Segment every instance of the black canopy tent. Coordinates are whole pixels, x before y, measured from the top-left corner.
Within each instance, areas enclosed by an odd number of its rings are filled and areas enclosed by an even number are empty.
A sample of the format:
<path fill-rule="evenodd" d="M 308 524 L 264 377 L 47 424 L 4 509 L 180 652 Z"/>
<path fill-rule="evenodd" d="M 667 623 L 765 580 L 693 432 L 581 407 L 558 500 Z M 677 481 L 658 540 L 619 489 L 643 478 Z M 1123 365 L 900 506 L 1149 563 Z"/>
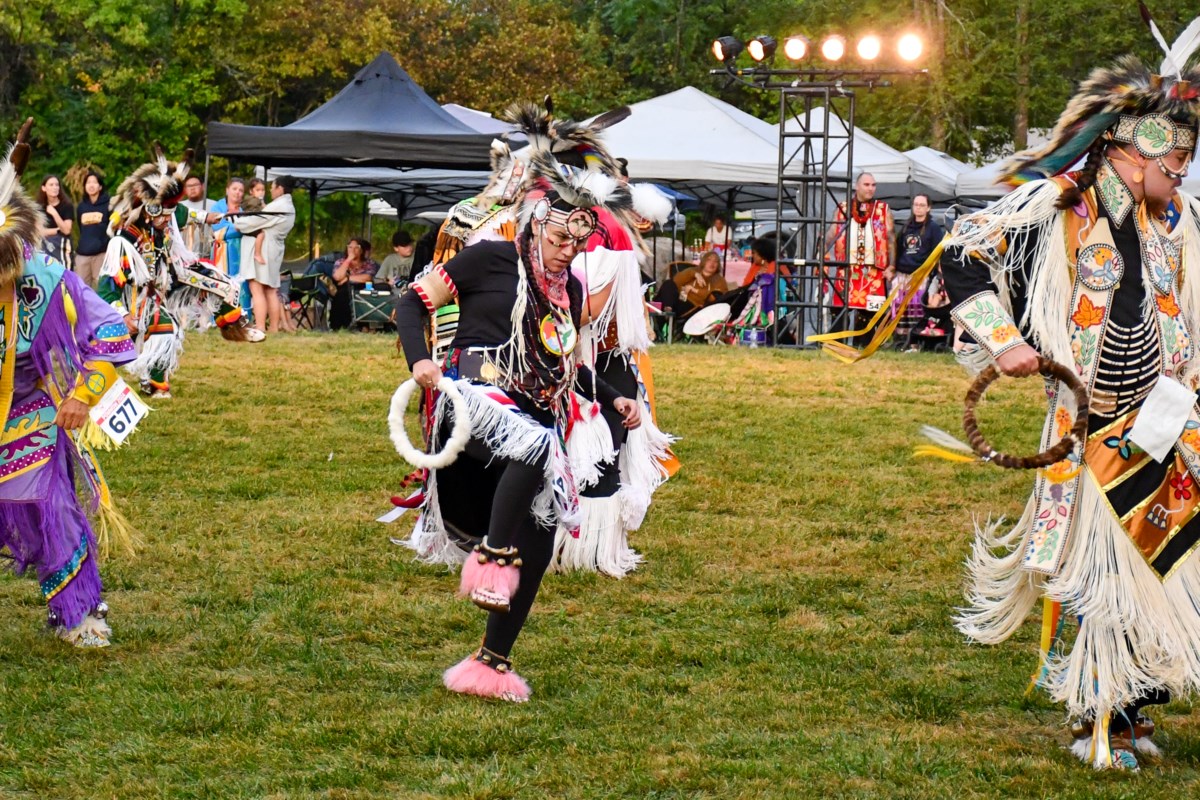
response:
<path fill-rule="evenodd" d="M 333 98 L 303 118 L 281 128 L 213 123 L 208 124 L 208 153 L 254 163 L 269 168 L 279 166 L 304 167 L 365 166 L 488 170 L 491 135 L 480 133 L 440 107 L 418 86 L 389 53 L 384 52 L 356 74 L 355 78 Z"/>
<path fill-rule="evenodd" d="M 280 128 L 211 122 L 207 129 L 207 156 L 221 156 L 270 168 L 299 168 L 374 167 L 389 168 L 399 174 L 414 170 L 414 183 L 419 184 L 419 172 L 429 170 L 489 171 L 490 167 L 490 145 L 495 135 L 477 131 L 442 108 L 419 87 L 389 53 L 383 52 L 364 68 L 337 95 L 302 119 Z M 314 180 L 301 183 L 310 192 L 310 205 L 314 203 L 320 183 Z M 310 253 L 315 235 L 313 217 L 310 213 Z M 208 167 L 206 156 L 206 186 Z"/>

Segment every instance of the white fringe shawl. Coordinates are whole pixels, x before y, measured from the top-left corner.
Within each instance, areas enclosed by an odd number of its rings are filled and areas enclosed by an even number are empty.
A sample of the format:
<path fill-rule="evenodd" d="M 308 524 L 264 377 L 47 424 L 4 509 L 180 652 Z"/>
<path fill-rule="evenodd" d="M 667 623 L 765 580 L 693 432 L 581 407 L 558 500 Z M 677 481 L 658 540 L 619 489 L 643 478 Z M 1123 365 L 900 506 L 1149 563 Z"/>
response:
<path fill-rule="evenodd" d="M 574 421 L 567 439 L 566 450 L 569 462 L 578 487 L 582 489 L 594 486 L 600 479 L 603 465 L 612 464 L 617 455 L 617 449 L 614 445 L 608 424 L 600 412 L 599 404 L 588 400 L 581 395 L 575 394 L 572 403 L 579 408 L 579 418 Z"/>
<path fill-rule="evenodd" d="M 976 527 L 976 539 L 967 564 L 966 606 L 954 619 L 961 632 L 979 643 L 996 644 L 1012 636 L 1042 595 L 1063 604 L 1063 615 L 1082 618 L 1073 646 L 1052 657 L 1044 683 L 1053 699 L 1066 705 L 1071 717 L 1098 715 L 1129 704 L 1148 690 L 1165 686 L 1179 699 L 1200 688 L 1200 558 L 1189 557 L 1166 582 L 1160 581 L 1113 514 L 1091 476 L 1085 472 L 1076 502 L 1075 519 L 1059 575 L 1048 576 L 1022 569 L 1024 546 L 1033 513 L 1032 497 L 1018 525 L 1002 533 L 1003 520 Z M 1029 294 L 1045 301 L 1030 305 L 1024 321 L 1031 327 L 1039 350 L 1064 363 L 1073 363 L 1067 319 L 1072 287 L 1062 246 L 1062 218 L 1044 219 L 1049 193 L 1034 183 L 1011 202 L 1017 220 L 1005 225 L 988 223 L 993 231 L 1012 231 L 1019 225 L 1038 230 Z M 1185 194 L 1183 216 L 1171 236 L 1183 249 L 1184 274 L 1178 297 L 1191 334 L 1200 331 L 1200 203 Z M 1194 358 L 1179 372 L 1184 379 L 1197 375 L 1200 358 Z M 1009 252 L 1001 263 L 1015 265 L 1020 255 Z M 976 245 L 982 243 L 971 233 L 965 240 Z"/>
<path fill-rule="evenodd" d="M 101 276 L 115 277 L 120 274 L 123 258 L 128 260 L 131 272 L 132 283 L 140 287 L 146 285 L 151 279 L 149 268 L 137 247 L 123 236 L 117 235 L 109 240 L 100 272 Z"/>
<path fill-rule="evenodd" d="M 627 433 L 626 440 L 620 449 L 619 465 L 621 478 L 621 487 L 617 495 L 621 501 L 622 522 L 627 532 L 639 529 L 650 504 L 652 496 L 659 486 L 667 480 L 668 474 L 662 462 L 667 458 L 670 446 L 677 438 L 660 430 L 654 422 L 647 404 L 642 402 L 642 422 L 639 427 Z"/>
<path fill-rule="evenodd" d="M 495 458 L 535 463 L 547 454 L 543 486 L 535 498 L 531 512 L 538 524 L 553 528 L 557 524 L 572 527 L 580 523 L 579 517 L 565 518 L 555 509 L 553 484 L 555 479 L 569 474 L 566 454 L 556 433 L 515 408 L 501 404 L 486 394 L 486 388 L 460 379 L 455 383 L 468 407 L 471 421 L 471 437 L 483 442 Z M 444 564 L 453 567 L 462 563 L 467 555 L 448 538 L 437 497 L 436 470 L 431 470 L 425 485 L 425 501 L 411 537 L 400 543 L 416 552 L 417 560 L 431 564 Z M 449 404 L 446 395 L 441 395 L 435 412 L 434 431 L 438 428 Z"/>
<path fill-rule="evenodd" d="M 1066 617 L 1081 617 L 1078 634 L 1069 650 L 1052 658 L 1043 682 L 1054 701 L 1065 703 L 1071 717 L 1099 714 L 1130 704 L 1148 690 L 1165 686 L 1179 699 L 1200 688 L 1200 559 L 1190 558 L 1165 582 L 1160 582 L 1114 516 L 1089 475 L 1084 477 L 1077 502 L 1075 528 L 1070 538 L 1059 575 L 1052 577 L 1022 569 L 1024 541 L 1032 512 L 1032 501 L 1017 526 L 1001 533 L 1002 520 L 977 528 L 973 551 L 967 563 L 967 608 L 959 610 L 955 622 L 960 631 L 977 642 L 994 645 L 1011 637 L 1043 595 L 1061 603 Z"/>
<path fill-rule="evenodd" d="M 619 349 L 624 354 L 649 351 L 651 344 L 643 311 L 643 299 L 641 293 L 641 273 L 635 250 L 609 250 L 603 247 L 576 256 L 574 271 L 584 285 L 586 294 L 590 297 L 611 286 L 611 290 L 604 306 L 588 325 L 588 335 L 580 340 L 590 345 L 587 349 L 594 359 L 594 351 L 612 322 L 616 320 Z"/>

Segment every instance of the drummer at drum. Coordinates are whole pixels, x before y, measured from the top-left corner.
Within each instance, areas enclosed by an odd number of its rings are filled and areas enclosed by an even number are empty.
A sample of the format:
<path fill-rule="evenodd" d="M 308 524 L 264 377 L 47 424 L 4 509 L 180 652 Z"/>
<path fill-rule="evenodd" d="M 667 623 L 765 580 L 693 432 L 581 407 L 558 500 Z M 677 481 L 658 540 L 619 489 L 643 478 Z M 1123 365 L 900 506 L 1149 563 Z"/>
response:
<path fill-rule="evenodd" d="M 714 251 L 708 251 L 703 254 L 697 267 L 692 267 L 681 271 L 672 279 L 663 283 L 655 299 L 663 304 L 664 309 L 669 308 L 680 318 L 689 315 L 698 308 L 702 308 L 716 302 L 719 297 L 730 290 L 724 277 L 719 274 L 721 263 L 720 255 Z"/>

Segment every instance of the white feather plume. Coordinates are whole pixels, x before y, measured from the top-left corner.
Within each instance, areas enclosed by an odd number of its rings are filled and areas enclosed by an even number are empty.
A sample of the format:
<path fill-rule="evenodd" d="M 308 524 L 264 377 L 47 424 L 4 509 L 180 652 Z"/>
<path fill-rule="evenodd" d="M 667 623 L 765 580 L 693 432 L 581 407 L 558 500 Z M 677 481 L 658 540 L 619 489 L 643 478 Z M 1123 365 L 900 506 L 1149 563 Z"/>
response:
<path fill-rule="evenodd" d="M 1172 62 L 1177 75 L 1181 75 L 1182 71 L 1200 46 L 1200 17 L 1196 17 L 1176 39 L 1169 51 L 1168 59 L 1164 59 L 1161 73 L 1165 73 L 1169 67 L 1169 63 Z"/>
<path fill-rule="evenodd" d="M 576 189 L 586 191 L 591 194 L 599 205 L 607 205 L 617 192 L 621 184 L 613 177 L 601 172 L 586 170 L 576 171 L 575 179 L 570 182 Z"/>
<path fill-rule="evenodd" d="M 1160 68 L 1160 75 L 1174 74 L 1179 75 L 1182 71 L 1182 67 L 1174 62 L 1171 50 L 1157 25 L 1153 19 L 1149 10 L 1145 3 L 1139 0 L 1139 10 L 1155 39 L 1166 56 Z"/>
<path fill-rule="evenodd" d="M 6 205 L 10 199 L 18 180 L 15 167 L 11 160 L 13 152 L 16 146 L 14 143 L 9 148 L 3 162 L 0 162 L 0 207 Z"/>
<path fill-rule="evenodd" d="M 950 450 L 961 452 L 973 455 L 973 451 L 969 446 L 945 431 L 928 425 L 922 425 L 919 432 L 924 437 L 937 445 Z"/>
<path fill-rule="evenodd" d="M 670 215 L 673 208 L 672 200 L 655 186 L 648 183 L 630 183 L 629 189 L 635 211 L 643 218 L 654 222 L 660 225 L 666 222 Z"/>

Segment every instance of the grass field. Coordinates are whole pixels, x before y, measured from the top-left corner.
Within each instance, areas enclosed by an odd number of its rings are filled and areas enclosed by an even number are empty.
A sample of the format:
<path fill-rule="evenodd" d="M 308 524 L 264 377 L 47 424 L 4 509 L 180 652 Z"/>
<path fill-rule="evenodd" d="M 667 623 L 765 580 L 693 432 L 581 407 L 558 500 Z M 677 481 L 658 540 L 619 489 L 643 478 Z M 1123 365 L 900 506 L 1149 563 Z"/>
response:
<path fill-rule="evenodd" d="M 230 346 L 214 336 L 189 337 L 174 400 L 161 402 L 129 445 L 104 461 L 114 489 L 147 542 L 137 558 L 117 558 L 104 567 L 115 645 L 102 652 L 73 652 L 41 631 L 45 612 L 32 579 L 0 578 L 6 622 L 0 629 L 0 798 L 802 798 L 1181 798 L 1200 792 L 1200 726 L 1183 703 L 1156 714 L 1167 758 L 1136 775 L 1091 773 L 1066 752 L 1062 712 L 1042 698 L 1021 696 L 1036 659 L 1036 623 L 1000 648 L 969 647 L 949 622 L 958 601 L 972 513 L 1014 515 L 1023 502 L 1029 476 L 913 459 L 909 453 L 921 422 L 956 430 L 966 376 L 942 356 L 885 355 L 851 368 L 813 354 L 674 346 L 655 350 L 660 424 L 678 435 L 683 471 L 660 491 L 635 544 L 647 556 L 644 568 L 621 582 L 592 575 L 550 576 L 513 656 L 535 693 L 523 707 L 454 696 L 440 686 L 440 672 L 473 649 L 482 633 L 483 614 L 453 597 L 454 579 L 387 542 L 407 521 L 388 527 L 374 522 L 406 468 L 386 439 L 386 400 L 407 372 L 387 336 L 329 335 L 273 338 L 258 346 Z M 995 443 L 1020 451 L 1034 446 L 1042 413 L 1037 387 L 1029 381 L 1004 384 L 980 415 Z"/>

